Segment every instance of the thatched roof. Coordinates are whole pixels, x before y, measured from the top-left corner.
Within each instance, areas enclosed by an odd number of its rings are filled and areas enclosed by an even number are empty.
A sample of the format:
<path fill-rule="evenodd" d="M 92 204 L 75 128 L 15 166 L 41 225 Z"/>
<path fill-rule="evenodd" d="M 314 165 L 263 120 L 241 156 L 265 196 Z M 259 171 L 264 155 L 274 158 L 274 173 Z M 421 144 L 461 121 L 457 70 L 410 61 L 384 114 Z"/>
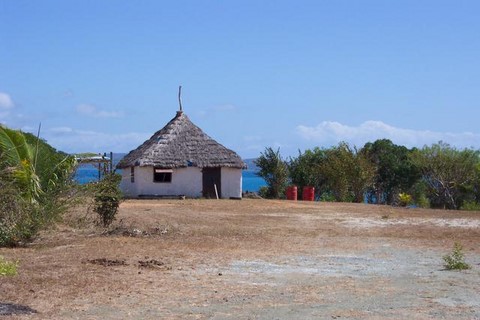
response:
<path fill-rule="evenodd" d="M 183 112 L 178 111 L 176 116 L 163 128 L 157 132 L 149 139 L 137 148 L 131 151 L 118 163 L 117 168 L 124 168 L 132 166 L 154 166 L 164 168 L 175 168 L 193 166 L 202 168 L 207 167 L 221 167 L 244 168 L 245 164 L 239 155 L 233 151 L 226 148 L 205 134 L 200 128 L 193 124 Z"/>

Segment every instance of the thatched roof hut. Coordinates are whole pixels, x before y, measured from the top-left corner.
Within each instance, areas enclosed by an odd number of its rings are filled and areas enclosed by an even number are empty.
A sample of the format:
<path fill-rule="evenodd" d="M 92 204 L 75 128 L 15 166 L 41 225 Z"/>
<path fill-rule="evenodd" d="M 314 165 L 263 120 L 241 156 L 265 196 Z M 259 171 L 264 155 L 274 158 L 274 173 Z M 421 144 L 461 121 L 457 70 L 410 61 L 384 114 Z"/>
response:
<path fill-rule="evenodd" d="M 202 168 L 216 168 L 220 167 L 243 168 L 246 166 L 241 157 L 231 150 L 223 146 L 210 137 L 194 124 L 190 120 L 182 111 L 178 111 L 176 115 L 169 123 L 141 145 L 127 154 L 118 164 L 116 168 L 124 168 L 134 166 L 152 166 L 166 168 L 179 168 L 192 166 Z"/>
<path fill-rule="evenodd" d="M 242 179 L 241 172 L 246 166 L 240 156 L 233 151 L 223 146 L 207 135 L 188 118 L 182 111 L 178 111 L 176 115 L 168 124 L 137 148 L 131 151 L 118 163 L 117 168 L 123 169 L 121 187 L 125 194 L 131 197 L 154 196 L 168 196 L 185 195 L 191 197 L 241 197 L 241 185 Z"/>

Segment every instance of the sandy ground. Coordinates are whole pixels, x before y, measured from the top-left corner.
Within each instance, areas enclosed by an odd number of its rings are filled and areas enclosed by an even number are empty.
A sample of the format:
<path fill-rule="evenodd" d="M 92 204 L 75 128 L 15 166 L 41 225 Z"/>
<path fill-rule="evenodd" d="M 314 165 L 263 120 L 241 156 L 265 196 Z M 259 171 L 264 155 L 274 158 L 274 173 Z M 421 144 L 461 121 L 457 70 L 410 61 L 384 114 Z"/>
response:
<path fill-rule="evenodd" d="M 397 208 L 369 205 L 256 200 L 130 200 L 122 203 L 114 231 L 107 235 L 94 228 L 72 228 L 73 222 L 79 223 L 84 214 L 79 208 L 70 218 L 70 224 L 44 234 L 27 248 L 0 249 L 0 255 L 20 263 L 17 277 L 0 277 L 0 319 L 454 319 L 480 319 L 480 212 L 460 212 Z M 463 244 L 466 260 L 473 268 L 465 271 L 444 271 L 442 256 L 451 252 L 455 241 Z"/>

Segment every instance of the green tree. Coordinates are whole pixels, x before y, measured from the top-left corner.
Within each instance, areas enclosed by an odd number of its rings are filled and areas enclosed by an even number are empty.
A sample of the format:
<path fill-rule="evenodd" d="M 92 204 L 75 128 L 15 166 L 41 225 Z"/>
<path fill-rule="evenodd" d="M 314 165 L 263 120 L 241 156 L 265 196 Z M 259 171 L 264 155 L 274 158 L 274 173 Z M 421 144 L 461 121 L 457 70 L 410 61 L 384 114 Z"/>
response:
<path fill-rule="evenodd" d="M 426 146 L 419 150 L 414 151 L 411 155 L 412 162 L 421 170 L 422 178 L 428 187 L 428 196 L 433 207 L 441 207 L 445 209 L 457 209 L 461 207 L 462 203 L 472 191 L 468 191 L 477 183 L 477 176 L 479 161 L 479 152 L 471 149 L 458 150 L 443 141 L 430 147 Z"/>
<path fill-rule="evenodd" d="M 303 153 L 299 151 L 298 157 L 294 158 L 290 158 L 289 165 L 289 171 L 292 184 L 302 187 L 305 186 L 314 186 L 317 194 L 326 189 L 326 180 L 322 172 L 322 166 L 326 159 L 326 151 L 317 147 L 312 150 L 307 150 Z M 300 187 L 299 192 L 302 192 Z"/>
<path fill-rule="evenodd" d="M 352 201 L 358 203 L 363 201 L 365 193 L 372 184 L 374 179 L 375 169 L 371 162 L 366 158 L 365 154 L 357 151 L 356 148 L 352 148 L 346 143 L 342 142 L 336 147 L 326 150 L 326 158 L 322 166 L 322 171 L 325 176 L 327 183 L 329 189 L 337 201 L 348 202 Z"/>
<path fill-rule="evenodd" d="M 400 192 L 411 193 L 410 190 L 420 178 L 420 173 L 418 169 L 410 160 L 409 155 L 411 151 L 405 147 L 396 145 L 387 139 L 381 139 L 371 143 L 366 143 L 361 151 L 375 167 L 375 176 L 371 191 L 370 196 L 375 196 L 376 203 L 383 203 L 392 204 Z"/>
<path fill-rule="evenodd" d="M 255 160 L 255 164 L 260 168 L 258 175 L 264 178 L 267 184 L 268 188 L 268 192 L 267 194 L 269 197 L 277 199 L 283 196 L 285 189 L 287 185 L 289 176 L 287 163 L 282 158 L 280 154 L 280 150 L 274 151 L 271 147 L 267 147 L 264 152 L 261 153 L 260 157 Z"/>

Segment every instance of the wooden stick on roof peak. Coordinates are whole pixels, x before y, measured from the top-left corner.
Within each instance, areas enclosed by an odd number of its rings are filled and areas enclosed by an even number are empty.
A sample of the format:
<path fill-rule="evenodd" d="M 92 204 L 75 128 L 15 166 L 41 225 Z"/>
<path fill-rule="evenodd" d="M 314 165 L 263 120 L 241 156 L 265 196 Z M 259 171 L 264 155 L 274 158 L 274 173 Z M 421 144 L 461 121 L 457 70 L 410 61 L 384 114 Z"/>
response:
<path fill-rule="evenodd" d="M 182 104 L 181 95 L 181 91 L 182 87 L 180 84 L 179 89 L 179 91 L 178 96 L 180 112 L 183 112 Z"/>

